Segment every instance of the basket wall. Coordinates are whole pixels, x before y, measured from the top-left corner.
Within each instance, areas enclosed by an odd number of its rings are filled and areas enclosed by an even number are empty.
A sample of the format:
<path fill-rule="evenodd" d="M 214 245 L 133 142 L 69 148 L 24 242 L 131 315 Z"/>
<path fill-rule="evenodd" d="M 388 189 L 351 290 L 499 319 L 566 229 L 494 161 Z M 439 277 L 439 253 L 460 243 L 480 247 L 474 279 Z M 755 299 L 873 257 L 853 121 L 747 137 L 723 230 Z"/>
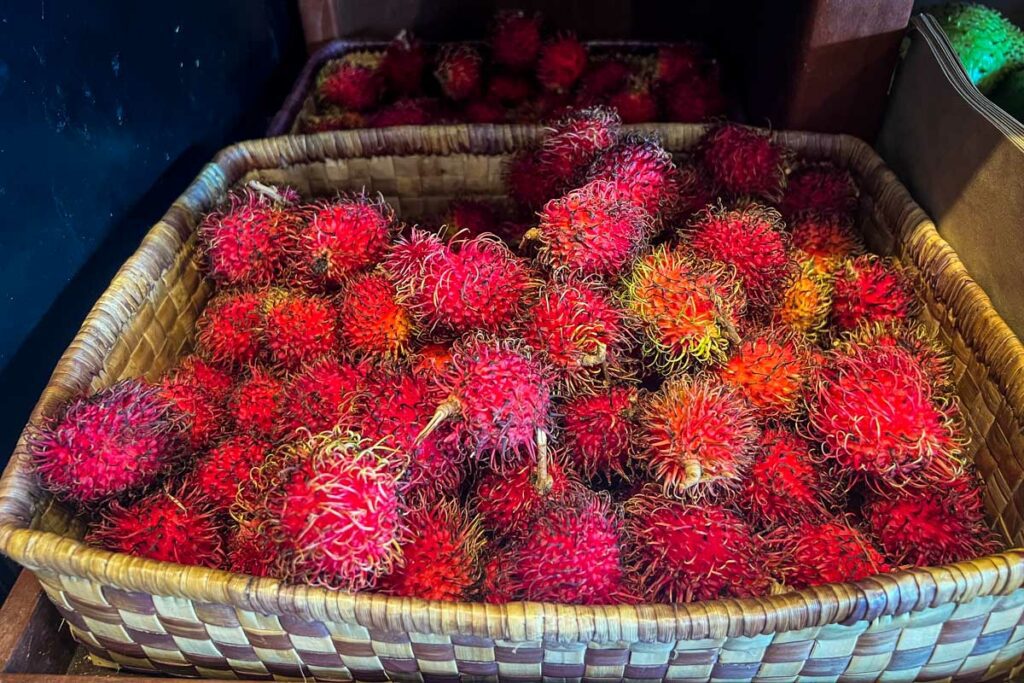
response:
<path fill-rule="evenodd" d="M 769 598 L 672 605 L 581 607 L 531 603 L 501 605 L 436 603 L 368 594 L 348 594 L 111 554 L 81 545 L 78 524 L 39 492 L 28 469 L 25 447 L 21 442 L 0 484 L 0 549 L 35 572 L 77 638 L 101 664 L 185 675 L 258 678 L 311 677 L 326 680 L 566 679 L 824 681 L 1006 678 L 1024 654 L 1024 554 L 1012 552 L 942 568 L 914 570 Z M 500 196 L 501 155 L 537 138 L 536 127 L 477 127 L 326 134 L 243 143 L 222 152 L 152 231 L 98 303 L 60 363 L 32 418 L 52 411 L 68 397 L 138 374 L 159 375 L 189 346 L 193 324 L 211 292 L 195 265 L 193 232 L 197 217 L 214 205 L 234 183 L 247 178 L 293 185 L 308 195 L 363 189 L 382 193 L 406 220 L 431 214 L 457 196 Z M 1024 351 L 900 184 L 868 147 L 850 138 L 782 132 L 781 140 L 814 157 L 828 158 L 853 170 L 863 190 L 860 225 L 870 245 L 919 268 L 925 296 L 924 320 L 955 352 L 957 385 L 974 439 L 973 452 L 986 483 L 986 503 L 993 519 L 1014 545 L 1022 546 L 1021 479 Z M 684 150 L 700 136 L 700 126 L 658 126 L 669 149 Z"/>

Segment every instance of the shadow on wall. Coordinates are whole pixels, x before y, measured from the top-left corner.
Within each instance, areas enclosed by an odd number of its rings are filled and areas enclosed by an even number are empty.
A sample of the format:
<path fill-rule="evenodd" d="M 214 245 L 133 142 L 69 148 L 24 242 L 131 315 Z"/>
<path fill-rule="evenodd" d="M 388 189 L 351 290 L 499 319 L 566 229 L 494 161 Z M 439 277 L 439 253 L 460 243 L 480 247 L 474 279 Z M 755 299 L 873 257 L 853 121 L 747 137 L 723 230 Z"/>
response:
<path fill-rule="evenodd" d="M 0 9 L 0 216 L 0 396 L 0 467 L 5 463 L 18 435 L 60 355 L 103 290 L 149 229 L 218 149 L 237 140 L 260 136 L 306 57 L 294 0 L 179 0 L 173 3 L 136 3 L 114 0 L 86 3 L 68 0 L 11 3 Z M 0 566 L 0 597 L 13 580 L 14 570 Z"/>

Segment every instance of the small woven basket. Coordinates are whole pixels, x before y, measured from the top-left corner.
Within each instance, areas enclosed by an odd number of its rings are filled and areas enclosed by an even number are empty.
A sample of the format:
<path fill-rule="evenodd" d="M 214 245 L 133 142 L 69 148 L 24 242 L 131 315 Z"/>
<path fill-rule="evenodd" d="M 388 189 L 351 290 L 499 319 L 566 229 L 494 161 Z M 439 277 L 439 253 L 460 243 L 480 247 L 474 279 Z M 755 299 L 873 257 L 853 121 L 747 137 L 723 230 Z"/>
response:
<path fill-rule="evenodd" d="M 0 550 L 34 572 L 80 642 L 100 665 L 193 676 L 262 678 L 309 677 L 325 680 L 540 680 L 586 679 L 760 681 L 988 680 L 1014 676 L 1024 648 L 1024 553 L 1013 551 L 943 567 L 917 569 L 765 598 L 668 605 L 576 606 L 519 602 L 503 605 L 434 602 L 366 593 L 354 594 L 118 555 L 81 544 L 81 525 L 38 489 L 22 439 L 0 483 Z M 406 220 L 430 214 L 457 196 L 501 197 L 501 162 L 511 151 L 538 140 L 538 127 L 457 126 L 448 128 L 369 130 L 245 142 L 222 151 L 155 226 L 100 299 L 58 365 L 31 419 L 52 413 L 68 398 L 138 374 L 156 377 L 190 346 L 194 324 L 211 292 L 194 260 L 196 223 L 236 183 L 251 179 L 289 184 L 310 195 L 362 189 L 382 193 Z M 778 132 L 776 138 L 811 157 L 829 159 L 853 171 L 862 189 L 859 225 L 873 250 L 893 254 L 922 273 L 923 320 L 954 353 L 956 384 L 973 438 L 970 452 L 984 478 L 989 515 L 1012 544 L 1021 546 L 1024 493 L 1020 489 L 1024 443 L 1024 350 L 900 183 L 867 145 L 848 137 Z M 684 151 L 701 136 L 700 126 L 665 125 L 656 127 L 669 150 Z"/>

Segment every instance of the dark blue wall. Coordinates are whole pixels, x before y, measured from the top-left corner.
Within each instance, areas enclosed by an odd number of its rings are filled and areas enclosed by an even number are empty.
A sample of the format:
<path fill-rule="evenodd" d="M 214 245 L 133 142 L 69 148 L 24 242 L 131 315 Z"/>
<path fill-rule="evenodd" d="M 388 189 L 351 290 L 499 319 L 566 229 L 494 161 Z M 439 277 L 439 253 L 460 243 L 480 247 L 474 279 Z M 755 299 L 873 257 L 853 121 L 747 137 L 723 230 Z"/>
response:
<path fill-rule="evenodd" d="M 112 276 L 152 225 L 216 150 L 236 140 L 260 136 L 305 58 L 295 0 L 176 0 L 172 2 L 137 2 L 133 0 L 0 0 L 0 381 L 0 465 L 6 461 L 19 432 L 59 356 Z M 0 594 L 12 575 L 0 569 Z"/>

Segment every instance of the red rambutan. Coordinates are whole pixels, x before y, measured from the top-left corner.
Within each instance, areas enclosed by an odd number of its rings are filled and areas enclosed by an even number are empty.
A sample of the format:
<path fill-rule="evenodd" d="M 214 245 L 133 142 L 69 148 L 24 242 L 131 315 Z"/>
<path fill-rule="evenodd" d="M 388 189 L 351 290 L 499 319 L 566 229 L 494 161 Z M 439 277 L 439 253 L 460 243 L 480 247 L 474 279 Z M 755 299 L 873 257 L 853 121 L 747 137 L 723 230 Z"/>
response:
<path fill-rule="evenodd" d="M 751 465 L 760 433 L 755 412 L 737 390 L 711 377 L 692 378 L 684 376 L 667 382 L 644 404 L 640 419 L 643 431 L 641 448 L 638 455 L 667 495 L 699 499 L 733 491 L 740 486 Z"/>
<path fill-rule="evenodd" d="M 484 545 L 479 519 L 469 516 L 455 500 L 421 500 L 411 504 L 403 519 L 407 528 L 406 539 L 402 544 L 403 564 L 381 580 L 380 589 L 391 594 L 428 600 L 467 601 L 475 597 L 481 578 L 481 555 Z"/>
<path fill-rule="evenodd" d="M 768 132 L 733 124 L 723 124 L 706 133 L 699 146 L 701 158 L 715 181 L 726 192 L 734 196 L 753 196 L 771 200 L 781 199 L 786 182 L 785 169 L 787 158 L 786 150 L 773 142 Z"/>
<path fill-rule="evenodd" d="M 258 577 L 269 577 L 275 575 L 276 563 L 281 551 L 276 545 L 271 538 L 262 532 L 259 524 L 253 523 L 243 523 L 234 528 L 227 539 L 227 555 L 225 564 L 226 568 L 233 572 Z"/>
<path fill-rule="evenodd" d="M 452 353 L 449 345 L 440 343 L 431 343 L 420 347 L 412 353 L 410 361 L 411 370 L 415 374 L 429 379 L 445 372 L 449 366 L 452 358 Z"/>
<path fill-rule="evenodd" d="M 832 320 L 840 330 L 850 330 L 864 323 L 881 323 L 906 321 L 917 312 L 918 304 L 913 282 L 908 274 L 895 259 L 889 259 L 867 255 L 843 262 L 835 272 Z"/>
<path fill-rule="evenodd" d="M 381 75 L 387 88 L 393 92 L 403 95 L 414 95 L 419 93 L 423 86 L 423 77 L 427 64 L 427 56 L 422 44 L 407 32 L 403 30 L 390 42 L 382 58 L 379 69 Z"/>
<path fill-rule="evenodd" d="M 526 208 L 533 209 L 538 208 L 558 193 L 558 180 L 553 174 L 549 175 L 542 171 L 542 165 L 540 161 L 539 150 L 531 150 L 519 151 L 507 160 L 504 170 L 504 184 L 509 197 L 518 204 Z"/>
<path fill-rule="evenodd" d="M 577 91 L 577 102 L 583 106 L 589 106 L 623 90 L 632 75 L 632 70 L 627 64 L 617 59 L 606 59 L 606 60 L 590 63 L 580 79 Z"/>
<path fill-rule="evenodd" d="M 708 74 L 694 73 L 682 76 L 670 83 L 664 84 L 660 91 L 660 99 L 665 118 L 670 122 L 689 123 L 703 122 L 724 114 L 726 109 L 726 100 L 720 88 L 716 72 L 712 71 Z"/>
<path fill-rule="evenodd" d="M 308 221 L 297 238 L 295 265 L 303 282 L 312 287 L 336 286 L 355 273 L 372 267 L 386 254 L 394 228 L 394 213 L 381 197 L 376 200 L 363 196 L 337 198 L 333 201 L 316 204 L 310 209 Z"/>
<path fill-rule="evenodd" d="M 690 227 L 688 235 L 690 244 L 695 253 L 711 260 L 721 262 L 733 267 L 743 284 L 748 300 L 756 308 L 766 308 L 773 304 L 793 272 L 793 264 L 788 253 L 788 237 L 783 228 L 780 215 L 772 208 L 754 205 L 728 210 L 720 206 L 709 208 L 697 215 Z"/>
<path fill-rule="evenodd" d="M 862 254 L 864 250 L 863 243 L 855 231 L 852 222 L 843 215 L 835 214 L 799 214 L 792 219 L 789 225 L 791 236 L 792 246 L 807 256 L 821 272 L 831 272 L 841 260 Z"/>
<path fill-rule="evenodd" d="M 530 81 L 525 77 L 513 74 L 498 73 L 493 75 L 488 82 L 487 95 L 486 99 L 499 102 L 508 105 L 515 105 L 528 99 L 532 93 L 532 87 Z"/>
<path fill-rule="evenodd" d="M 389 247 L 381 266 L 383 271 L 398 287 L 404 283 L 408 288 L 412 282 L 422 279 L 428 261 L 437 258 L 443 258 L 446 253 L 445 245 L 438 235 L 412 227 L 408 235 L 400 235 Z"/>
<path fill-rule="evenodd" d="M 838 583 L 858 581 L 872 575 L 890 571 L 882 555 L 862 532 L 842 521 L 837 520 L 820 523 L 807 522 L 791 527 L 782 527 L 766 536 L 766 547 L 773 556 L 772 564 L 775 572 L 787 587 L 798 589 L 829 583 Z"/>
<path fill-rule="evenodd" d="M 429 125 L 434 121 L 435 111 L 434 102 L 428 98 L 417 98 L 413 99 L 401 99 L 374 112 L 366 121 L 366 127 L 379 128 L 412 125 Z"/>
<path fill-rule="evenodd" d="M 504 122 L 506 117 L 506 109 L 502 103 L 496 100 L 484 99 L 472 99 L 467 102 L 463 108 L 462 112 L 466 120 L 471 123 L 486 124 L 494 124 Z"/>
<path fill-rule="evenodd" d="M 537 61 L 537 79 L 545 89 L 558 92 L 567 92 L 574 86 L 586 69 L 588 56 L 586 49 L 575 36 L 567 34 L 556 37 L 545 42 L 540 50 Z"/>
<path fill-rule="evenodd" d="M 32 456 L 32 464 L 44 488 L 61 500 L 82 506 L 89 506 L 145 489 L 179 461 L 185 452 L 179 419 L 170 402 L 161 397 L 159 389 L 139 379 L 123 381 L 89 396 L 73 399 L 52 417 L 44 417 L 29 429 L 26 439 Z"/>
<path fill-rule="evenodd" d="M 624 530 L 627 541 L 627 563 L 647 601 L 672 603 L 733 597 L 748 597 L 767 593 L 770 581 L 759 562 L 760 542 L 748 524 L 733 510 L 721 506 L 685 504 L 647 491 L 632 497 L 625 503 L 626 517 Z"/>
<path fill-rule="evenodd" d="M 535 63 L 541 46 L 540 17 L 536 14 L 528 14 L 519 10 L 499 12 L 496 16 L 490 39 L 491 54 L 495 63 L 516 70 L 528 69 Z"/>
<path fill-rule="evenodd" d="M 567 494 L 578 492 L 582 486 L 571 471 L 567 470 L 557 458 L 548 463 L 548 474 L 551 480 L 551 488 L 544 494 L 538 492 L 535 479 L 536 468 L 530 465 L 504 472 L 487 472 L 480 477 L 470 501 L 471 508 L 480 516 L 487 531 L 497 538 L 512 538 L 528 530 L 530 521 L 539 513 L 549 500 L 562 500 Z"/>
<path fill-rule="evenodd" d="M 811 163 L 803 166 L 789 176 L 784 196 L 779 206 L 781 213 L 788 219 L 803 214 L 834 215 L 850 217 L 856 212 L 858 200 L 858 189 L 849 171 L 828 163 Z"/>
<path fill-rule="evenodd" d="M 489 232 L 494 232 L 496 227 L 499 223 L 494 205 L 484 201 L 465 199 L 453 200 L 448 206 L 442 221 L 452 235 L 464 233 L 470 236 L 475 236 Z"/>
<path fill-rule="evenodd" d="M 338 338 L 337 329 L 337 312 L 331 302 L 326 298 L 283 290 L 270 290 L 264 301 L 264 340 L 270 361 L 287 370 L 293 370 L 305 363 L 330 354 L 336 350 Z"/>
<path fill-rule="evenodd" d="M 646 211 L 651 217 L 672 219 L 675 213 L 675 204 L 679 196 L 685 193 L 684 178 L 673 163 L 671 155 L 653 137 L 632 133 L 624 136 L 620 142 L 600 154 L 588 171 L 589 179 L 606 181 L 614 184 L 619 193 Z"/>
<path fill-rule="evenodd" d="M 197 461 L 192 474 L 191 483 L 217 512 L 226 512 L 234 504 L 240 484 L 249 479 L 251 470 L 263 461 L 272 447 L 269 443 L 244 434 L 229 437 L 214 446 Z"/>
<path fill-rule="evenodd" d="M 376 106 L 380 98 L 382 87 L 382 78 L 377 68 L 369 65 L 350 62 L 339 62 L 332 68 L 324 69 L 321 73 L 318 86 L 318 92 L 323 99 L 332 104 L 353 111 L 366 111 Z"/>
<path fill-rule="evenodd" d="M 197 322 L 196 346 L 198 354 L 214 363 L 237 367 L 255 361 L 262 347 L 262 334 L 263 322 L 260 296 L 253 292 L 228 292 L 219 293 L 212 298 L 204 309 Z"/>
<path fill-rule="evenodd" d="M 496 553 L 490 545 L 491 558 L 484 563 L 483 574 L 480 592 L 484 601 L 491 604 L 504 604 L 518 599 L 515 594 L 510 575 L 510 563 L 512 559 L 506 549 L 499 549 Z"/>
<path fill-rule="evenodd" d="M 592 107 L 585 109 L 573 110 L 552 124 L 541 145 L 539 157 L 542 171 L 553 176 L 561 189 L 568 189 L 575 186 L 577 179 L 601 152 L 613 146 L 618 139 L 622 121 L 615 111 L 606 107 Z"/>
<path fill-rule="evenodd" d="M 849 349 L 856 346 L 873 347 L 883 347 L 908 354 L 923 373 L 923 377 L 937 390 L 947 393 L 952 387 L 953 360 L 948 350 L 943 348 L 922 324 L 910 324 L 902 322 L 874 323 L 864 324 L 842 335 L 837 346 L 841 349 Z"/>
<path fill-rule="evenodd" d="M 238 430 L 259 437 L 273 439 L 283 434 L 287 426 L 283 420 L 285 403 L 284 382 L 265 369 L 258 366 L 251 366 L 248 378 L 242 380 L 235 388 L 228 402 L 228 408 Z"/>
<path fill-rule="evenodd" d="M 338 307 L 340 336 L 347 348 L 357 353 L 373 358 L 385 359 L 399 357 L 407 352 L 414 331 L 411 316 L 393 284 L 381 274 L 372 273 L 355 277 L 346 284 L 340 297 Z"/>
<path fill-rule="evenodd" d="M 114 501 L 104 510 L 100 519 L 88 532 L 85 539 L 87 543 L 112 551 L 155 560 L 220 569 L 224 562 L 224 541 L 223 532 L 214 508 L 207 502 L 194 494 L 161 490 L 153 493 L 130 505 Z"/>
<path fill-rule="evenodd" d="M 189 355 L 179 361 L 171 374 L 175 381 L 184 382 L 203 388 L 215 401 L 220 402 L 226 400 L 234 385 L 234 377 L 228 372 L 207 362 L 198 356 L 194 355 Z"/>
<path fill-rule="evenodd" d="M 526 235 L 540 240 L 540 256 L 550 267 L 588 275 L 612 276 L 618 274 L 633 258 L 644 245 L 651 233 L 651 217 L 645 210 L 629 201 L 612 181 L 596 180 L 570 192 L 563 197 L 549 201 L 540 213 L 537 228 Z"/>
<path fill-rule="evenodd" d="M 562 407 L 564 440 L 568 457 L 585 476 L 592 479 L 597 476 L 609 477 L 612 473 L 624 478 L 628 461 L 632 457 L 639 430 L 636 420 L 639 398 L 637 390 L 630 386 L 614 386 L 597 394 L 579 396 L 571 399 Z"/>
<path fill-rule="evenodd" d="M 203 448 L 218 436 L 224 427 L 224 396 L 217 397 L 187 374 L 177 372 L 163 378 L 160 383 L 160 397 L 169 402 L 180 419 L 182 428 L 191 449 L 196 450 Z"/>
<path fill-rule="evenodd" d="M 471 98 L 480 93 L 482 77 L 482 58 L 477 50 L 465 44 L 449 44 L 444 47 L 439 56 L 435 71 L 435 75 L 444 94 L 452 100 L 459 101 Z"/>
<path fill-rule="evenodd" d="M 791 282 L 780 297 L 772 314 L 772 320 L 777 324 L 801 336 L 809 342 L 814 342 L 825 327 L 831 310 L 832 288 L 832 278 L 827 274 L 820 271 L 810 259 L 798 257 L 798 267 Z"/>
<path fill-rule="evenodd" d="M 802 401 L 812 370 L 810 359 L 805 349 L 790 335 L 779 330 L 765 330 L 759 333 L 750 335 L 734 349 L 733 354 L 718 370 L 718 375 L 726 384 L 736 387 L 761 417 L 793 417 L 802 407 Z"/>
<path fill-rule="evenodd" d="M 608 102 L 609 106 L 617 111 L 624 124 L 646 123 L 657 120 L 658 114 L 658 104 L 650 91 L 644 88 L 628 88 L 611 96 Z"/>
<path fill-rule="evenodd" d="M 328 358 L 324 358 L 305 366 L 290 377 L 284 391 L 282 414 L 285 430 L 292 435 L 304 430 L 313 433 L 329 431 L 340 425 L 346 427 L 351 425 L 356 412 L 363 404 L 368 386 L 368 370 L 366 366 Z"/>

